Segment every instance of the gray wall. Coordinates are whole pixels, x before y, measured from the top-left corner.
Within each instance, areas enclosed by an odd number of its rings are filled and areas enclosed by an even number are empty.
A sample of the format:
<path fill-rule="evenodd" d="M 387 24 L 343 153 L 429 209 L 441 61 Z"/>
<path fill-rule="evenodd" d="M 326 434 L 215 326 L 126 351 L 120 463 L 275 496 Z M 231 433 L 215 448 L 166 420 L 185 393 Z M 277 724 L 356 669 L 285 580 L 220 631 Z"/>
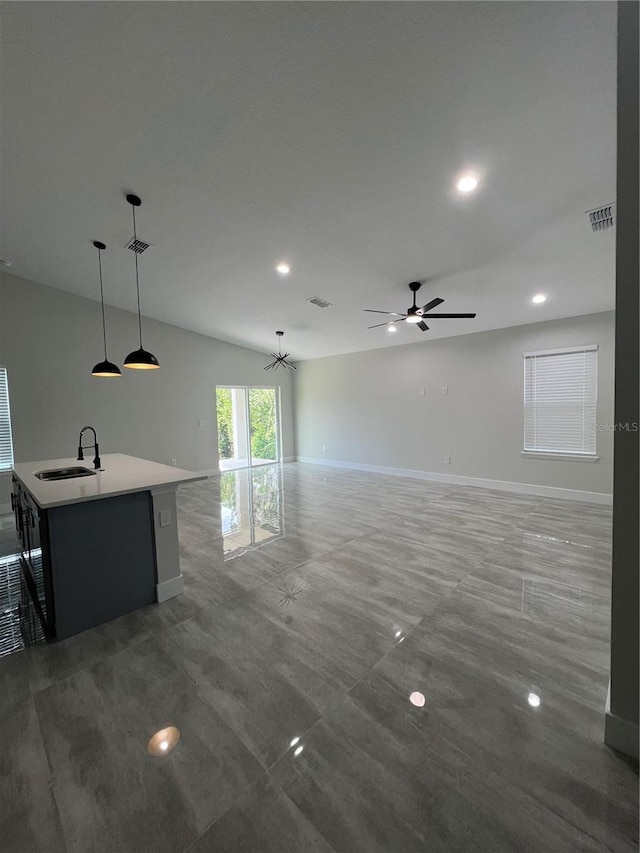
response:
<path fill-rule="evenodd" d="M 610 494 L 612 490 L 612 433 L 598 432 L 598 462 L 529 459 L 521 457 L 523 434 L 523 351 L 594 343 L 599 345 L 598 422 L 613 422 L 613 312 L 604 313 L 499 330 L 301 362 L 295 377 L 295 428 L 297 457 L 335 460 L 556 487 Z M 446 455 L 451 456 L 451 464 L 443 464 Z M 448 396 L 442 395 L 442 387 L 448 387 Z"/>
<path fill-rule="evenodd" d="M 293 457 L 291 373 L 285 371 L 264 373 L 268 356 L 165 324 L 143 318 L 144 345 L 158 357 L 162 368 L 157 371 L 124 371 L 121 379 L 92 378 L 89 370 L 103 357 L 99 303 L 5 274 L 0 274 L 0 363 L 8 368 L 15 458 L 19 462 L 75 455 L 79 429 L 88 422 L 97 428 L 102 453 L 122 452 L 168 464 L 176 457 L 178 466 L 194 470 L 214 469 L 218 465 L 215 396 L 216 384 L 281 386 L 283 455 Z M 137 315 L 107 307 L 109 358 L 121 365 L 125 354 L 137 347 Z M 8 501 L 8 477 L 0 475 L 0 505 Z M 206 426 L 198 427 L 198 420 L 207 420 Z"/>

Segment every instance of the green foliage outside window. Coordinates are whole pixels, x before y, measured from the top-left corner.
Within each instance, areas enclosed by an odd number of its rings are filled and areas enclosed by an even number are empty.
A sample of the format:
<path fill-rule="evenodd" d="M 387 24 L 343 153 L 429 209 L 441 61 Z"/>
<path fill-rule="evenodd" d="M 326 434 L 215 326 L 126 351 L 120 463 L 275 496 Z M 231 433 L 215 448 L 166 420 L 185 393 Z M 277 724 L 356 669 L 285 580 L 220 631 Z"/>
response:
<path fill-rule="evenodd" d="M 216 388 L 216 395 L 217 414 L 218 434 L 218 451 L 220 459 L 229 459 L 234 457 L 233 434 L 233 419 L 231 390 L 227 388 Z"/>
<path fill-rule="evenodd" d="M 276 394 L 274 389 L 262 388 L 249 388 L 250 431 L 251 453 L 254 459 L 278 460 L 276 405 Z M 244 456 L 244 448 L 234 448 L 232 391 L 228 388 L 216 388 L 216 397 L 218 433 L 218 453 L 220 459 L 232 459 L 237 455 Z"/>
<path fill-rule="evenodd" d="M 251 451 L 253 459 L 277 460 L 276 413 L 276 406 L 275 393 L 273 389 L 250 388 L 249 393 Z"/>

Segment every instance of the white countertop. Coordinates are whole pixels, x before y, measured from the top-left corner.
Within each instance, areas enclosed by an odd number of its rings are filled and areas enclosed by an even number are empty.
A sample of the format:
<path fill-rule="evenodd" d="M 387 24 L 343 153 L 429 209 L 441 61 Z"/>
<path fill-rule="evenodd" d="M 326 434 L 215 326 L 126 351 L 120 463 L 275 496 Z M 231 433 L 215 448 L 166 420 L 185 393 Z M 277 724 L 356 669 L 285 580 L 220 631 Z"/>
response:
<path fill-rule="evenodd" d="M 34 474 L 47 470 L 80 466 L 93 470 L 91 449 L 85 453 L 85 461 L 78 461 L 75 457 L 14 464 L 13 470 L 17 478 L 21 481 L 40 507 L 44 509 L 75 503 L 100 499 L 124 494 L 151 490 L 164 486 L 177 486 L 183 483 L 206 479 L 205 475 L 123 454 L 105 454 L 101 456 L 102 467 L 95 475 L 56 481 L 41 481 Z"/>

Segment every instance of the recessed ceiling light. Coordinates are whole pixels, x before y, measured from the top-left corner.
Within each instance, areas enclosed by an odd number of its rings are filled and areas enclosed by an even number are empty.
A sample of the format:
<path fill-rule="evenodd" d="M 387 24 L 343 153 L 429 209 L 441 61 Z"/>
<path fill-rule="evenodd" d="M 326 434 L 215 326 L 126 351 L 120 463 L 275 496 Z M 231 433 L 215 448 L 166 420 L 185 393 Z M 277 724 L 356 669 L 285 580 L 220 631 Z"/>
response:
<path fill-rule="evenodd" d="M 284 263 L 280 263 L 275 268 L 277 272 L 281 275 L 285 276 L 289 274 L 290 272 L 290 268 L 288 264 Z"/>
<path fill-rule="evenodd" d="M 294 756 L 296 757 L 299 755 L 300 755 L 304 748 L 302 745 L 301 745 L 297 747 L 294 752 Z"/>
<path fill-rule="evenodd" d="M 547 298 L 545 294 L 539 293 L 541 294 L 537 294 L 532 298 L 532 302 L 535 304 L 540 304 L 545 302 Z"/>
<path fill-rule="evenodd" d="M 471 192 L 477 188 L 478 184 L 478 178 L 471 174 L 466 174 L 459 178 L 456 185 L 458 190 L 463 193 L 467 193 Z"/>
<path fill-rule="evenodd" d="M 12 266 L 12 262 L 8 260 L 0 258 L 0 266 L 6 267 L 10 267 Z"/>
<path fill-rule="evenodd" d="M 417 707 L 423 707 L 426 703 L 426 697 L 420 692 L 416 691 L 411 694 L 409 698 L 412 704 Z"/>
<path fill-rule="evenodd" d="M 388 326 L 388 332 L 393 333 L 397 332 L 397 327 L 394 325 L 392 324 Z"/>

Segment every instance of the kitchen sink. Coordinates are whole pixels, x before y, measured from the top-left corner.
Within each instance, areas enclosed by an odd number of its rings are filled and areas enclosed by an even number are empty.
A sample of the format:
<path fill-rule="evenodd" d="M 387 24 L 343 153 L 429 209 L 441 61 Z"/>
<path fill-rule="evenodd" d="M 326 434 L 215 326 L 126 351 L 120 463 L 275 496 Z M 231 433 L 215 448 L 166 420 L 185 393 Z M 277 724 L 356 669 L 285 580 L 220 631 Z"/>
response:
<path fill-rule="evenodd" d="M 93 476 L 97 472 L 83 467 L 68 467 L 70 468 L 53 469 L 34 473 L 37 478 L 44 481 L 49 481 L 62 480 L 82 477 Z"/>

